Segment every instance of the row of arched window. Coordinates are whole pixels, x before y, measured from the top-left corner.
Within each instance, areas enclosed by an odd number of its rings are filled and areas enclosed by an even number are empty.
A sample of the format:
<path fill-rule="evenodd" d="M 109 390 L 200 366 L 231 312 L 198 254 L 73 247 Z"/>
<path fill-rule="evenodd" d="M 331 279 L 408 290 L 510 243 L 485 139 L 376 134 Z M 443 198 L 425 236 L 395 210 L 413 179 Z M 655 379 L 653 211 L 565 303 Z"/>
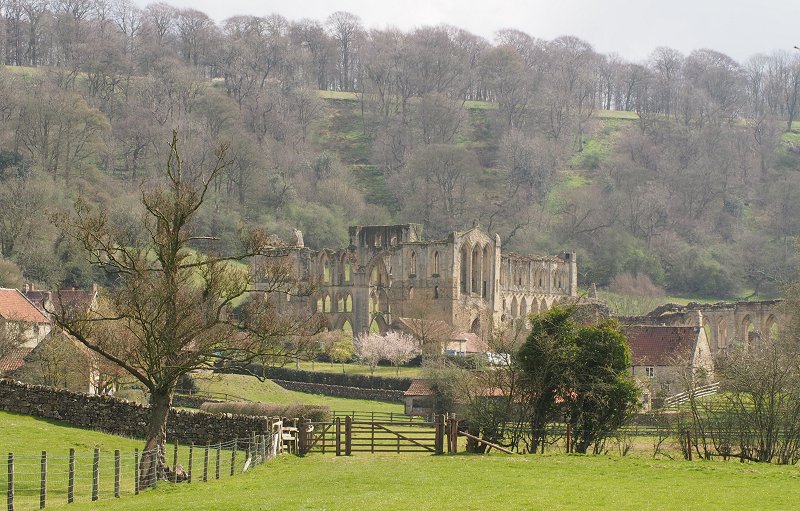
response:
<path fill-rule="evenodd" d="M 326 293 L 325 294 L 317 297 L 315 305 L 315 311 L 318 312 L 330 313 L 335 312 L 352 312 L 353 306 L 352 296 L 348 293 L 345 295 L 339 295 L 334 302 L 330 295 Z"/>
<path fill-rule="evenodd" d="M 485 299 L 490 293 L 490 287 L 492 283 L 492 278 L 494 263 L 492 255 L 493 253 L 488 244 L 482 246 L 477 243 L 473 248 L 466 244 L 461 246 L 460 257 L 460 292 L 466 295 L 479 296 Z"/>
<path fill-rule="evenodd" d="M 527 268 L 509 262 L 503 269 L 501 273 L 501 285 L 507 286 L 509 281 L 512 286 L 545 289 L 549 288 L 551 276 L 553 288 L 560 290 L 567 290 L 569 281 L 566 271 L 558 271 L 553 274 L 547 269 L 532 269 L 529 264 Z"/>
<path fill-rule="evenodd" d="M 417 256 L 416 252 L 412 250 L 409 257 L 409 275 L 418 275 L 418 267 Z M 440 272 L 440 259 L 438 251 L 434 251 L 432 258 L 431 273 L 433 275 L 438 275 Z"/>
<path fill-rule="evenodd" d="M 320 275 L 318 276 L 321 282 L 325 284 L 340 284 L 350 282 L 352 277 L 352 265 L 349 254 L 345 253 L 339 259 L 332 259 L 325 251 L 320 255 L 319 264 Z"/>

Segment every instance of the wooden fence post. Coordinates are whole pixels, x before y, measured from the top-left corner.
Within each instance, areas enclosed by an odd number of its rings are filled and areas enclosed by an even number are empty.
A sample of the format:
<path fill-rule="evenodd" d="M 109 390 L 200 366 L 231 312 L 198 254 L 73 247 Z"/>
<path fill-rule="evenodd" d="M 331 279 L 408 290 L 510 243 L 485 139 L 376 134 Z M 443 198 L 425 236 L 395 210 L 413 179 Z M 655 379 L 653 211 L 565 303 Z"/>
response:
<path fill-rule="evenodd" d="M 444 450 L 444 415 L 435 415 L 435 454 L 443 454 Z"/>
<path fill-rule="evenodd" d="M 7 511 L 14 511 L 14 457 L 13 453 L 8 453 L 7 478 Z"/>
<path fill-rule="evenodd" d="M 47 455 L 46 451 L 42 451 L 41 455 L 40 466 L 40 490 L 39 509 L 44 509 L 46 504 L 46 497 L 47 475 Z"/>
<path fill-rule="evenodd" d="M 187 473 L 187 482 L 189 485 L 192 481 L 193 456 L 193 447 L 194 445 L 192 441 L 189 446 L 188 470 Z"/>
<path fill-rule="evenodd" d="M 686 439 L 687 458 L 686 459 L 691 462 L 693 458 L 692 453 L 692 444 L 691 431 L 687 429 L 685 433 Z"/>
<path fill-rule="evenodd" d="M 92 479 L 92 501 L 97 501 L 99 497 L 99 469 L 100 451 L 98 447 L 95 447 L 94 452 L 93 460 Z"/>
<path fill-rule="evenodd" d="M 120 490 L 121 468 L 121 454 L 119 449 L 114 450 L 114 472 L 115 470 L 114 479 L 114 497 L 119 499 L 120 495 Z"/>
<path fill-rule="evenodd" d="M 74 502 L 75 473 L 75 449 L 71 447 L 69 452 L 68 471 L 67 501 L 70 504 Z"/>
<path fill-rule="evenodd" d="M 347 416 L 345 419 L 345 455 L 349 456 L 351 455 L 352 441 L 352 416 Z"/>
<path fill-rule="evenodd" d="M 173 483 L 178 483 L 178 474 L 177 469 L 179 457 L 179 442 L 177 437 L 174 444 L 173 463 Z"/>
<path fill-rule="evenodd" d="M 219 480 L 220 478 L 220 469 L 221 449 L 221 442 L 217 444 L 216 451 L 215 475 L 215 479 Z"/>
<path fill-rule="evenodd" d="M 231 455 L 231 459 L 230 476 L 232 476 L 235 474 L 236 454 L 238 447 L 238 439 L 237 437 L 234 441 L 234 442 Z"/>
<path fill-rule="evenodd" d="M 207 443 L 204 450 L 204 464 L 202 480 L 203 482 L 207 482 L 208 471 L 209 457 L 209 444 Z"/>
<path fill-rule="evenodd" d="M 571 425 L 568 421 L 566 424 L 566 452 L 569 453 L 571 452 Z"/>
<path fill-rule="evenodd" d="M 262 434 L 260 436 L 260 450 L 262 463 L 265 463 L 267 459 L 266 435 Z"/>
<path fill-rule="evenodd" d="M 336 456 L 341 456 L 341 418 L 336 416 L 335 421 L 335 452 Z"/>
<path fill-rule="evenodd" d="M 134 457 L 135 491 L 135 495 L 138 495 L 140 490 L 140 470 L 139 455 L 139 451 L 137 447 L 135 450 Z"/>

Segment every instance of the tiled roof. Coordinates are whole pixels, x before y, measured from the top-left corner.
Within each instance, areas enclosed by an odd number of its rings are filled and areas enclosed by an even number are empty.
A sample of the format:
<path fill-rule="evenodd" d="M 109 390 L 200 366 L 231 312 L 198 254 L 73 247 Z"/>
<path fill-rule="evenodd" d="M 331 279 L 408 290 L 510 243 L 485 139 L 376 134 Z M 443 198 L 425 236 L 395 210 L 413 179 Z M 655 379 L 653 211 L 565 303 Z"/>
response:
<path fill-rule="evenodd" d="M 27 290 L 24 294 L 27 299 L 37 307 L 40 311 L 44 312 L 44 303 L 50 299 L 50 291 L 34 290 Z"/>
<path fill-rule="evenodd" d="M 433 391 L 430 387 L 428 382 L 424 380 L 414 379 L 411 383 L 409 387 L 404 394 L 406 396 L 428 396 L 435 395 Z"/>
<path fill-rule="evenodd" d="M 465 353 L 484 353 L 488 351 L 488 343 L 482 339 L 479 335 L 469 332 L 462 332 L 451 336 L 450 340 L 453 341 L 466 343 L 465 349 Z"/>
<path fill-rule="evenodd" d="M 8 354 L 0 359 L 0 375 L 4 376 L 20 368 L 25 362 L 25 358 L 32 350 L 32 348 L 16 348 L 11 350 Z"/>
<path fill-rule="evenodd" d="M 699 327 L 651 326 L 628 326 L 623 328 L 623 332 L 626 336 L 632 353 L 633 365 L 638 366 L 644 365 L 663 366 L 675 365 L 675 356 L 689 356 L 694 348 L 700 331 Z"/>
<path fill-rule="evenodd" d="M 0 288 L 0 318 L 11 321 L 19 321 L 33 323 L 49 323 L 49 319 L 19 291 L 15 289 Z"/>

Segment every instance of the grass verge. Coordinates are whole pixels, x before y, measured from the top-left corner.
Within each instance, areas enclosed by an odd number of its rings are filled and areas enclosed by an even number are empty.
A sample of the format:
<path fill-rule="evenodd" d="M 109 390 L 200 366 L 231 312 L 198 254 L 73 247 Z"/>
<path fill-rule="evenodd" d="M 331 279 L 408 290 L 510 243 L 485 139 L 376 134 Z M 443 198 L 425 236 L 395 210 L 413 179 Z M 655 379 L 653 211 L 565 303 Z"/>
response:
<path fill-rule="evenodd" d="M 239 477 L 206 484 L 172 486 L 168 485 L 135 498 L 105 503 L 103 508 L 110 510 L 184 510 L 190 502 L 193 508 L 209 510 L 290 509 L 315 510 L 439 510 L 445 502 L 462 510 L 573 510 L 577 509 L 610 510 L 638 510 L 644 508 L 667 510 L 695 510 L 724 509 L 728 511 L 760 509 L 790 509 L 800 497 L 800 471 L 795 467 L 764 466 L 733 463 L 693 462 L 578 455 L 526 456 L 493 455 L 487 456 L 374 455 L 361 454 L 348 457 L 313 455 L 303 458 L 284 456 Z M 71 509 L 94 509 L 85 504 Z"/>
<path fill-rule="evenodd" d="M 215 375 L 197 377 L 196 382 L 202 391 L 227 394 L 248 400 L 267 403 L 284 404 L 300 403 L 305 404 L 316 404 L 328 406 L 331 411 L 386 412 L 403 413 L 403 405 L 399 403 L 392 403 L 377 401 L 339 398 L 298 392 L 287 390 L 269 380 L 262 382 L 254 377 L 242 375 Z"/>

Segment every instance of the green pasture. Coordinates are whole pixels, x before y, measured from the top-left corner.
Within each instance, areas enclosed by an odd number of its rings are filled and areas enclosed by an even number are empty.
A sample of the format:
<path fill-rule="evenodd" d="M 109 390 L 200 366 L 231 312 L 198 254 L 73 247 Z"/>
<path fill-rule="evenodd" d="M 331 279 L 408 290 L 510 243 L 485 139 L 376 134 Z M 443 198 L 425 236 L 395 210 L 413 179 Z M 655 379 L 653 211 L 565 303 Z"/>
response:
<path fill-rule="evenodd" d="M 195 379 L 201 391 L 209 392 L 222 393 L 246 400 L 279 404 L 301 403 L 306 404 L 318 404 L 327 406 L 333 411 L 384 412 L 403 413 L 403 405 L 399 403 L 393 403 L 365 400 L 340 398 L 297 392 L 284 389 L 273 382 L 268 380 L 262 382 L 255 377 L 243 375 L 216 375 L 200 376 Z"/>
<path fill-rule="evenodd" d="M 430 510 L 452 507 L 461 510 L 638 510 L 643 508 L 665 510 L 695 510 L 724 509 L 728 511 L 762 509 L 792 509 L 800 496 L 800 470 L 796 467 L 696 461 L 692 462 L 642 458 L 569 455 L 524 456 L 493 454 L 488 456 L 407 454 L 403 455 L 359 453 L 350 457 L 314 454 L 305 457 L 283 456 L 241 476 L 217 482 L 188 485 L 165 485 L 139 496 L 106 503 L 101 508 L 111 510 L 184 510 L 188 508 L 211 510 L 289 509 L 296 510 Z M 96 509 L 82 503 L 70 509 Z"/>

